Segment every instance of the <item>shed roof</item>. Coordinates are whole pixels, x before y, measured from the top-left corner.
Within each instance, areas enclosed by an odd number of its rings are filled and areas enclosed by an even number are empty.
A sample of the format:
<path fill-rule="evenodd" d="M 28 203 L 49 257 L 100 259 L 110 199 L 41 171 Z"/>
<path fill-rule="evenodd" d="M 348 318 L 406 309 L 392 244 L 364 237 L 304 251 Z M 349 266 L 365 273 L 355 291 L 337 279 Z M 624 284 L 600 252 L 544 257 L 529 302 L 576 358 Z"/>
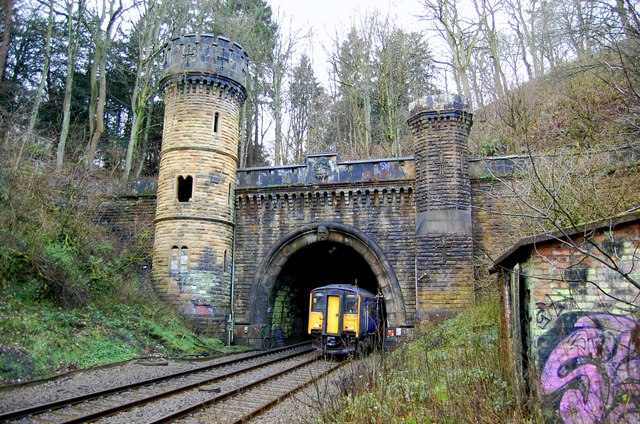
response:
<path fill-rule="evenodd" d="M 551 241 L 564 240 L 576 236 L 585 235 L 591 232 L 606 229 L 612 229 L 616 227 L 626 226 L 640 221 L 640 206 L 637 206 L 619 215 L 598 221 L 578 225 L 574 227 L 564 229 L 553 232 L 547 232 L 523 238 L 503 253 L 495 260 L 493 265 L 489 269 L 489 273 L 496 273 L 499 269 L 511 267 L 521 260 L 524 256 L 528 255 L 532 247 L 538 244 L 546 243 Z"/>

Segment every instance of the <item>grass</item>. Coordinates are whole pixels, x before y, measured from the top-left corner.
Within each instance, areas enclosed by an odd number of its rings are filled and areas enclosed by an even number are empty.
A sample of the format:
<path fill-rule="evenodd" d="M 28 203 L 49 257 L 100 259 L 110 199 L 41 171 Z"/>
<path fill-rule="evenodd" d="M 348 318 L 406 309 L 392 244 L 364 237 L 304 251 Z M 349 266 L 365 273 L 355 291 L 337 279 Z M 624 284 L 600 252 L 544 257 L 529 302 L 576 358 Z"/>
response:
<path fill-rule="evenodd" d="M 86 307 L 67 310 L 48 302 L 28 302 L 13 296 L 4 296 L 0 303 L 0 384 L 6 384 L 47 377 L 67 371 L 114 363 L 152 354 L 171 356 L 207 354 L 228 350 L 219 339 L 198 336 L 187 327 L 178 314 L 168 307 L 161 306 L 151 301 L 141 301 L 137 305 L 127 304 L 104 305 L 92 304 Z"/>
<path fill-rule="evenodd" d="M 351 374 L 351 381 L 343 382 L 344 395 L 338 405 L 331 405 L 332 413 L 324 414 L 326 422 L 357 423 L 467 423 L 532 422 L 523 405 L 519 404 L 509 381 L 502 376 L 498 352 L 498 303 L 496 299 L 484 299 L 476 306 L 469 308 L 453 318 L 438 324 L 431 324 L 420 329 L 414 340 L 401 346 L 396 350 L 379 358 L 373 358 L 368 366 L 357 365 Z"/>

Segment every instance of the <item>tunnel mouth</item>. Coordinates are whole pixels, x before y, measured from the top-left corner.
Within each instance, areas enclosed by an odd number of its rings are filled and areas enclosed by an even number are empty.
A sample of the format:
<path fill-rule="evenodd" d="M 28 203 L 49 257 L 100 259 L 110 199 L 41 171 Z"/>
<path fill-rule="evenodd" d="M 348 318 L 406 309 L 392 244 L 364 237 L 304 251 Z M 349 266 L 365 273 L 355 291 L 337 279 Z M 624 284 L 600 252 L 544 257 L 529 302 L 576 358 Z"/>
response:
<path fill-rule="evenodd" d="M 270 295 L 267 319 L 275 345 L 280 346 L 307 340 L 309 336 L 307 330 L 309 311 L 309 300 L 310 292 L 315 288 L 332 284 L 352 284 L 376 294 L 380 291 L 376 277 L 367 261 L 352 247 L 333 241 L 319 241 L 298 250 L 289 257 L 276 278 Z"/>

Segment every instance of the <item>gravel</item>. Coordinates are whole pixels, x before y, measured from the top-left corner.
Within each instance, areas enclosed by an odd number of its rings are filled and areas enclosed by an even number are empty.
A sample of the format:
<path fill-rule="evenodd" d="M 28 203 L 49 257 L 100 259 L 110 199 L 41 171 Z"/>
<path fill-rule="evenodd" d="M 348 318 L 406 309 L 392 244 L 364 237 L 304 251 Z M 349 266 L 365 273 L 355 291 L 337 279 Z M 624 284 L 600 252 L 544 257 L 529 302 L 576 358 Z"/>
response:
<path fill-rule="evenodd" d="M 83 395 L 94 392 L 135 383 L 144 380 L 184 371 L 219 362 L 231 358 L 247 356 L 252 353 L 244 352 L 242 353 L 229 355 L 209 360 L 190 361 L 178 360 L 168 360 L 166 365 L 151 366 L 142 364 L 135 360 L 113 365 L 77 371 L 55 377 L 50 379 L 17 385 L 7 386 L 0 388 L 0 413 L 22 409 L 40 404 Z"/>
<path fill-rule="evenodd" d="M 78 371 L 56 377 L 48 380 L 0 388 L 0 413 L 17 410 L 43 403 L 59 400 L 133 383 L 150 378 L 162 376 L 220 362 L 229 358 L 246 356 L 251 353 L 240 353 L 203 361 L 168 360 L 166 365 L 150 366 L 131 361 L 110 366 Z M 324 417 L 326 421 L 330 421 L 328 413 L 334 409 L 339 391 L 336 383 L 349 367 L 344 367 L 305 389 L 284 400 L 261 416 L 254 419 L 252 423 L 292 423 L 315 422 Z M 124 422 L 114 416 L 100 421 L 106 423 Z M 136 422 L 135 412 L 127 417 L 128 422 Z M 164 405 L 163 410 L 173 409 L 170 405 Z"/>

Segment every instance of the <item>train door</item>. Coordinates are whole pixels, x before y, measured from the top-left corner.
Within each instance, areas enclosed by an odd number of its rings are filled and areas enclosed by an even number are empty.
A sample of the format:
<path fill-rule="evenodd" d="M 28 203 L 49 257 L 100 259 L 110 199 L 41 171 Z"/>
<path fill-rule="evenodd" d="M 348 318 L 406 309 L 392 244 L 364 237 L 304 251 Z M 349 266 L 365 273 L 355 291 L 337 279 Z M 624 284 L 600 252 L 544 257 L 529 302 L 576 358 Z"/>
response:
<path fill-rule="evenodd" d="M 340 296 L 332 296 L 328 296 L 326 320 L 326 334 L 340 334 Z"/>

